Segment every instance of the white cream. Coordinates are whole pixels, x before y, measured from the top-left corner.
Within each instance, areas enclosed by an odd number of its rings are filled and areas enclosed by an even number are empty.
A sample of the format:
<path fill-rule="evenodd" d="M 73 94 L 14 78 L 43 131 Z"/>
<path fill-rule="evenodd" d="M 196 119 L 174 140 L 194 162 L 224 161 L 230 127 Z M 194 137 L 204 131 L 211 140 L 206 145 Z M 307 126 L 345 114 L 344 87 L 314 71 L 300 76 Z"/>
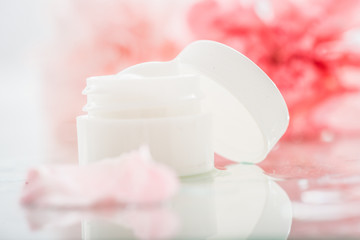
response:
<path fill-rule="evenodd" d="M 181 176 L 201 173 L 211 170 L 213 166 L 213 155 L 211 131 L 211 115 L 202 111 L 201 104 L 202 94 L 199 87 L 199 80 L 197 75 L 182 75 L 151 77 L 125 73 L 111 76 L 92 77 L 87 79 L 87 86 L 83 93 L 87 96 L 87 103 L 83 110 L 89 114 L 77 118 L 79 150 L 79 162 L 84 164 L 115 156 L 137 148 L 143 144 L 148 144 L 153 157 L 156 161 L 164 163 L 171 167 Z"/>

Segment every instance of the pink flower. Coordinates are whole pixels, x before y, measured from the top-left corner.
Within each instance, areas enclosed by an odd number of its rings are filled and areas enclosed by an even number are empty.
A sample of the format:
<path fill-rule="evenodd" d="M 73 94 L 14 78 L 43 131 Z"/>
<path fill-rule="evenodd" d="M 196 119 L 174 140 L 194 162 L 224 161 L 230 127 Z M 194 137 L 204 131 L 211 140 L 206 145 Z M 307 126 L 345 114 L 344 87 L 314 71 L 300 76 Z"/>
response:
<path fill-rule="evenodd" d="M 360 51 L 355 51 L 354 47 L 346 39 L 346 32 L 356 27 L 360 27 L 360 2 L 356 0 L 284 1 L 279 0 L 271 1 L 246 1 L 242 3 L 238 1 L 227 1 L 205 0 L 194 5 L 189 14 L 188 22 L 196 38 L 206 38 L 222 42 L 237 49 L 246 55 L 261 67 L 279 87 L 289 107 L 291 121 L 287 137 L 315 137 L 328 128 L 336 132 L 338 126 L 329 124 L 326 117 L 320 119 L 315 117 L 315 113 L 321 108 L 325 101 L 329 101 L 348 93 L 359 90 L 360 86 L 359 82 L 349 85 L 343 73 L 360 66 Z M 352 127 L 360 133 L 360 128 L 354 125 Z M 356 76 L 360 76 L 359 71 Z"/>
<path fill-rule="evenodd" d="M 176 175 L 172 170 L 165 166 L 152 161 L 149 151 L 147 147 L 143 147 L 138 150 L 120 156 L 116 158 L 107 159 L 91 164 L 83 166 L 69 165 L 64 165 L 49 167 L 44 167 L 30 170 L 22 194 L 21 202 L 25 205 L 52 207 L 85 207 L 104 206 L 132 203 L 139 204 L 148 204 L 155 203 L 167 200 L 174 196 L 178 189 L 179 183 Z"/>

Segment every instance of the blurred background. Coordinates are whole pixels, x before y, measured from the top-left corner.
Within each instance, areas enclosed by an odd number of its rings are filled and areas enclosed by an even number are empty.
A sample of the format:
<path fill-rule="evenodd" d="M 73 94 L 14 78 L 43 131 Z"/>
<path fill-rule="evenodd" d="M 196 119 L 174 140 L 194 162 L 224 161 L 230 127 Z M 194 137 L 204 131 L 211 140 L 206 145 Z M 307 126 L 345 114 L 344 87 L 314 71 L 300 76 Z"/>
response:
<path fill-rule="evenodd" d="M 279 145 L 261 165 L 266 172 L 290 180 L 282 185 L 300 209 L 298 228 L 294 234 L 303 232 L 322 233 L 334 228 L 328 226 L 343 224 L 342 232 L 355 232 L 360 223 L 359 196 L 353 193 L 358 190 L 360 167 L 360 126 L 359 122 L 360 110 L 360 1 L 356 0 L 272 0 L 186 0 L 150 0 L 57 0 L 53 1 L 37 0 L 0 1 L 0 103 L 1 111 L 0 138 L 0 165 L 4 174 L 18 164 L 25 167 L 44 162 L 77 162 L 77 155 L 75 117 L 82 114 L 85 97 L 81 94 L 88 76 L 114 74 L 131 65 L 146 61 L 169 60 L 176 56 L 184 46 L 197 39 L 210 39 L 224 43 L 242 52 L 261 67 L 278 86 L 288 105 L 291 119 L 289 128 Z M 343 215 L 324 226 L 322 220 L 312 218 L 314 210 L 310 204 L 329 203 L 328 209 L 334 209 L 334 203 L 352 202 L 356 214 Z M 319 221 L 317 225 L 302 224 L 304 220 Z M 325 185 L 327 190 L 325 194 L 316 195 Z M 310 186 L 310 194 L 300 195 Z M 343 209 L 336 204 L 342 212 L 350 213 L 349 209 Z M 347 198 L 339 198 L 338 193 Z"/>
<path fill-rule="evenodd" d="M 45 122 L 45 112 L 43 108 L 42 99 L 43 92 L 41 74 L 38 67 L 39 59 L 44 47 L 53 31 L 50 21 L 51 15 L 47 6 L 45 6 L 45 1 L 35 1 L 31 3 L 26 1 L 18 0 L 13 1 L 0 1 L 0 30 L 1 34 L 0 41 L 0 106 L 2 110 L 1 117 L 0 136 L 0 162 L 1 166 L 6 166 L 12 164 L 17 164 L 41 158 L 45 136 L 48 132 Z"/>
<path fill-rule="evenodd" d="M 76 140 L 75 117 L 81 114 L 85 99 L 81 94 L 88 76 L 114 74 L 131 65 L 146 61 L 172 59 L 186 44 L 198 39 L 211 39 L 227 44 L 242 52 L 261 67 L 277 85 L 287 101 L 291 118 L 290 126 L 283 140 L 291 141 L 318 140 L 329 141 L 339 136 L 360 134 L 360 126 L 356 116 L 360 115 L 360 96 L 358 91 L 360 86 L 360 32 L 359 1 L 353 0 L 287 1 L 277 0 L 273 1 L 261 0 L 246 1 L 234 0 L 219 1 L 213 0 L 181 1 L 154 0 L 150 1 L 99 0 L 47 1 L 39 0 L 29 3 L 19 0 L 1 3 L 1 81 L 3 117 L 1 145 L 4 156 L 17 151 L 12 148 L 21 142 L 30 152 L 40 148 L 49 150 L 62 146 L 62 153 L 72 155 L 76 150 Z M 44 144 L 40 139 L 46 139 Z"/>

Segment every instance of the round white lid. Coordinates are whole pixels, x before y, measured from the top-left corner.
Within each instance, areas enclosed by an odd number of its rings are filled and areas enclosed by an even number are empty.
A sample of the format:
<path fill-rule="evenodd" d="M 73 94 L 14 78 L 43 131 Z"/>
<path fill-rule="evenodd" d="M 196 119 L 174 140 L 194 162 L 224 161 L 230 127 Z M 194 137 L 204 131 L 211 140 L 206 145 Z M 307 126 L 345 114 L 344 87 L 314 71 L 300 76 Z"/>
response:
<path fill-rule="evenodd" d="M 239 162 L 247 162 L 256 163 L 262 161 L 280 138 L 286 131 L 289 121 L 289 116 L 286 104 L 281 94 L 275 85 L 267 75 L 254 63 L 246 57 L 237 51 L 223 44 L 217 42 L 206 40 L 202 40 L 191 43 L 173 60 L 178 64 L 179 71 L 183 73 L 198 74 L 202 77 L 201 86 L 206 96 L 204 105 L 205 109 L 211 111 L 213 115 L 213 123 L 214 149 L 216 153 L 228 159 Z"/>

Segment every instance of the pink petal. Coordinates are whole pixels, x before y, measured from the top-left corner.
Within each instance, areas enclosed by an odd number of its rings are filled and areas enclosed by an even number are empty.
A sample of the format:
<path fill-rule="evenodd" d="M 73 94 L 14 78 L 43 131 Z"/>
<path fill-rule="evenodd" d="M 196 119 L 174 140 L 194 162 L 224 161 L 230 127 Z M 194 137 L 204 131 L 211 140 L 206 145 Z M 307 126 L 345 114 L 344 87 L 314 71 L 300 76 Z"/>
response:
<path fill-rule="evenodd" d="M 115 158 L 111 158 L 100 161 L 96 163 L 83 166 L 67 165 L 45 167 L 45 166 L 35 169 L 29 171 L 26 183 L 22 193 L 21 203 L 25 205 L 29 205 L 55 207 L 87 207 L 109 205 L 113 205 L 123 203 L 128 203 L 149 204 L 164 201 L 174 196 L 178 188 L 179 183 L 175 173 L 167 167 L 155 162 L 151 158 L 148 147 L 142 147 L 137 151 L 127 153 Z"/>

